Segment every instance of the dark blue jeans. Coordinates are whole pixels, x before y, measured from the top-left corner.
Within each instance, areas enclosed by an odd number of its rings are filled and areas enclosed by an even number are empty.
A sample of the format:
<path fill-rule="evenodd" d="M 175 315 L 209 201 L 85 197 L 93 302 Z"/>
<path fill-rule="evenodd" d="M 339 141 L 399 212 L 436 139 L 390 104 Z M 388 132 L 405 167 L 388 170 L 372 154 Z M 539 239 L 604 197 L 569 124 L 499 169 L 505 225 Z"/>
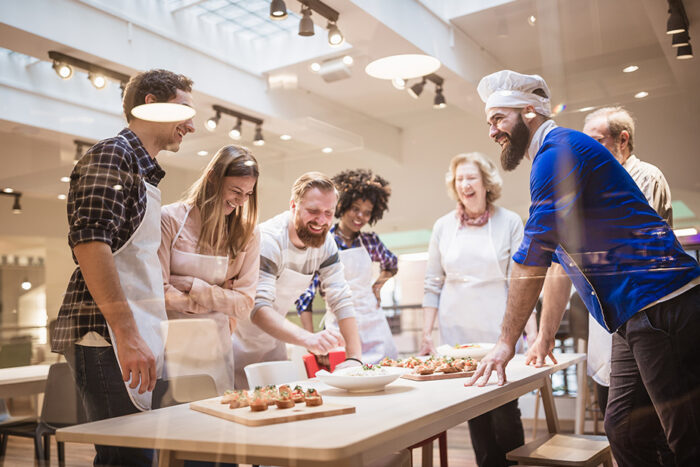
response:
<path fill-rule="evenodd" d="M 639 467 L 659 465 L 654 439 L 662 428 L 678 466 L 700 466 L 700 286 L 696 286 L 682 295 L 639 312 L 631 318 L 613 335 L 611 381 L 608 404 L 605 416 L 605 429 L 615 458 L 620 467 L 631 466 Z"/>
<path fill-rule="evenodd" d="M 478 467 L 498 467 L 517 464 L 506 460 L 506 453 L 524 444 L 524 433 L 521 418 L 521 413 L 518 406 L 517 399 L 468 421 L 470 435 Z"/>
<path fill-rule="evenodd" d="M 83 403 L 88 421 L 96 421 L 140 412 L 130 400 L 112 347 L 91 347 L 74 345 L 65 355 L 71 369 Z M 152 467 L 154 457 L 153 450 L 99 445 L 95 445 L 96 453 L 94 460 L 94 466 L 131 466 Z"/>

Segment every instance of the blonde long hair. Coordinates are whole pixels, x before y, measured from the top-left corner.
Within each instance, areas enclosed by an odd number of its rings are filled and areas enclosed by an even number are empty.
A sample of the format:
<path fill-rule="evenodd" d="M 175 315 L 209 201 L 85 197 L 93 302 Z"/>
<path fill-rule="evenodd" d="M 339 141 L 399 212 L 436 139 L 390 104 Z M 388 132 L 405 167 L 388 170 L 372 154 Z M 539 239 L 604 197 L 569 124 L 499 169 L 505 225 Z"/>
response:
<path fill-rule="evenodd" d="M 221 148 L 211 160 L 199 178 L 189 189 L 181 201 L 199 209 L 201 217 L 201 229 L 197 246 L 200 253 L 205 254 L 229 255 L 232 260 L 238 253 L 243 250 L 253 235 L 257 223 L 258 211 L 257 182 L 259 171 L 256 159 L 248 149 L 240 146 L 230 145 Z M 257 178 L 252 194 L 244 205 L 235 209 L 230 215 L 225 216 L 222 198 L 224 177 L 241 177 L 250 176 Z"/>

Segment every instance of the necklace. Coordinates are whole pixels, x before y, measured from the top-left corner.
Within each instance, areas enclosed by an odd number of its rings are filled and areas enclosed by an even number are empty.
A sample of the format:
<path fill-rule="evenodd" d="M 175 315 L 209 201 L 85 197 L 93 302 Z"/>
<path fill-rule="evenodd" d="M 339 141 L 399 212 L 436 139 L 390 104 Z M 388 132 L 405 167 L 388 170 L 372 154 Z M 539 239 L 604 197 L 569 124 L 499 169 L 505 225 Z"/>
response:
<path fill-rule="evenodd" d="M 347 242 L 344 243 L 348 243 L 348 242 L 352 243 L 354 239 L 354 235 L 350 235 L 350 236 L 344 234 L 341 229 L 339 225 L 336 229 L 336 231 L 339 235 L 339 236 Z"/>

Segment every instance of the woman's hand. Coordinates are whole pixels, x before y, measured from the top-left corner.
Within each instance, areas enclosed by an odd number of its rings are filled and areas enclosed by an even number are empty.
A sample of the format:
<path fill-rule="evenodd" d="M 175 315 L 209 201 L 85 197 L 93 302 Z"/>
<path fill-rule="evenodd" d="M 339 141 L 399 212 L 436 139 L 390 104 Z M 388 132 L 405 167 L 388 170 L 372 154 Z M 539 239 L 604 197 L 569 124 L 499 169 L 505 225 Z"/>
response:
<path fill-rule="evenodd" d="M 419 355 L 433 355 L 438 353 L 435 347 L 431 336 L 429 334 L 423 336 L 418 354 Z"/>
<path fill-rule="evenodd" d="M 186 276 L 170 275 L 170 284 L 178 290 L 184 293 L 189 293 L 193 285 L 194 277 L 190 276 Z"/>

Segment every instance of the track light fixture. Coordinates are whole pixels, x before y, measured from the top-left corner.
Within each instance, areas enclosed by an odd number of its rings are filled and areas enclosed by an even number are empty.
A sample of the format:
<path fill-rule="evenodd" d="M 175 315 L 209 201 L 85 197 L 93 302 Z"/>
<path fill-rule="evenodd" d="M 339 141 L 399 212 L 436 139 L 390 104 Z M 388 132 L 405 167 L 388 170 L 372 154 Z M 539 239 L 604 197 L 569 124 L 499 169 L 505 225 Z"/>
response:
<path fill-rule="evenodd" d="M 327 32 L 328 30 L 328 43 L 332 46 L 338 46 L 344 43 L 344 37 L 337 25 L 339 14 L 336 10 L 319 0 L 298 0 L 302 5 L 302 17 L 299 24 L 299 35 L 304 36 L 314 36 L 314 26 L 311 17 L 312 12 L 317 13 L 328 21 Z"/>
<path fill-rule="evenodd" d="M 418 99 L 420 95 L 423 91 L 423 89 L 426 83 L 426 77 L 423 77 L 420 82 L 415 84 L 410 87 L 409 87 L 407 91 L 409 95 L 415 99 Z"/>
<path fill-rule="evenodd" d="M 692 47 L 689 43 L 688 45 L 682 46 L 677 49 L 678 50 L 677 55 L 677 59 L 681 60 L 694 58 L 693 57 Z"/>
<path fill-rule="evenodd" d="M 434 100 L 433 108 L 438 109 L 442 109 L 446 107 L 446 101 L 442 91 L 442 86 L 440 85 L 441 86 L 437 86 L 435 95 Z"/>
<path fill-rule="evenodd" d="M 301 36 L 308 37 L 312 36 L 315 34 L 313 21 L 311 19 L 311 12 L 312 10 L 308 7 L 304 6 L 302 9 L 302 17 L 299 24 L 299 30 L 298 34 Z"/>
<path fill-rule="evenodd" d="M 668 0 L 668 7 L 669 17 L 667 21 L 667 34 L 672 35 L 672 39 L 671 46 L 677 49 L 677 59 L 681 60 L 693 58 L 692 47 L 690 43 L 689 22 L 682 0 Z"/>
<path fill-rule="evenodd" d="M 14 198 L 14 202 L 12 206 L 12 210 L 13 214 L 21 214 L 22 211 L 20 203 L 20 199 L 22 195 L 22 193 L 14 191 L 1 191 L 0 195 L 7 196 L 13 196 Z"/>
<path fill-rule="evenodd" d="M 61 62 L 54 60 L 52 67 L 60 78 L 66 80 L 71 78 L 73 74 L 73 70 L 71 66 Z"/>
<path fill-rule="evenodd" d="M 262 128 L 260 124 L 259 123 L 256 127 L 255 131 L 255 135 L 253 143 L 256 146 L 263 146 L 265 143 L 262 133 Z"/>
<path fill-rule="evenodd" d="M 337 26 L 335 22 L 329 22 L 327 27 L 328 33 L 328 41 L 329 45 L 333 46 L 337 46 L 341 45 L 344 41 L 344 37 Z"/>
<path fill-rule="evenodd" d="M 689 45 L 690 38 L 688 32 L 689 31 L 682 31 L 684 32 L 677 33 L 672 36 L 672 47 L 681 47 L 687 45 Z"/>
<path fill-rule="evenodd" d="M 276 20 L 281 20 L 286 19 L 288 15 L 285 3 L 283 0 L 272 0 L 270 4 L 270 11 L 269 15 L 271 19 Z"/>
<path fill-rule="evenodd" d="M 217 127 L 222 114 L 228 115 L 237 119 L 236 125 L 228 132 L 229 137 L 235 140 L 240 140 L 242 135 L 242 125 L 243 121 L 246 121 L 256 125 L 255 139 L 252 143 L 258 146 L 265 144 L 262 135 L 262 128 L 263 120 L 223 106 L 217 105 L 213 105 L 212 107 L 215 112 L 215 116 L 206 121 L 206 125 L 207 129 L 213 132 Z"/>
<path fill-rule="evenodd" d="M 239 117 L 236 124 L 229 133 L 229 137 L 234 140 L 240 140 L 241 138 L 241 133 L 242 121 Z"/>
<path fill-rule="evenodd" d="M 221 113 L 217 110 L 215 116 L 209 119 L 205 122 L 205 126 L 207 130 L 211 132 L 215 131 L 218 125 L 218 123 L 221 117 Z"/>
<path fill-rule="evenodd" d="M 88 62 L 56 51 L 48 51 L 49 58 L 53 61 L 53 68 L 61 79 L 68 79 L 72 77 L 74 68 L 80 69 L 88 73 L 88 78 L 96 89 L 102 89 L 106 87 L 108 77 L 113 80 L 119 82 L 123 92 L 124 87 L 130 78 L 128 75 L 97 65 Z"/>
<path fill-rule="evenodd" d="M 668 0 L 669 10 L 669 17 L 667 21 L 667 34 L 669 35 L 679 33 L 687 30 L 688 25 L 688 21 L 683 4 L 681 0 Z"/>
<path fill-rule="evenodd" d="M 432 73 L 422 77 L 420 82 L 414 84 L 407 89 L 408 94 L 417 100 L 423 91 L 426 84 L 429 81 L 435 84 L 435 95 L 433 103 L 433 107 L 436 109 L 441 109 L 447 106 L 443 91 L 443 87 L 444 79 L 440 76 L 434 73 Z"/>

